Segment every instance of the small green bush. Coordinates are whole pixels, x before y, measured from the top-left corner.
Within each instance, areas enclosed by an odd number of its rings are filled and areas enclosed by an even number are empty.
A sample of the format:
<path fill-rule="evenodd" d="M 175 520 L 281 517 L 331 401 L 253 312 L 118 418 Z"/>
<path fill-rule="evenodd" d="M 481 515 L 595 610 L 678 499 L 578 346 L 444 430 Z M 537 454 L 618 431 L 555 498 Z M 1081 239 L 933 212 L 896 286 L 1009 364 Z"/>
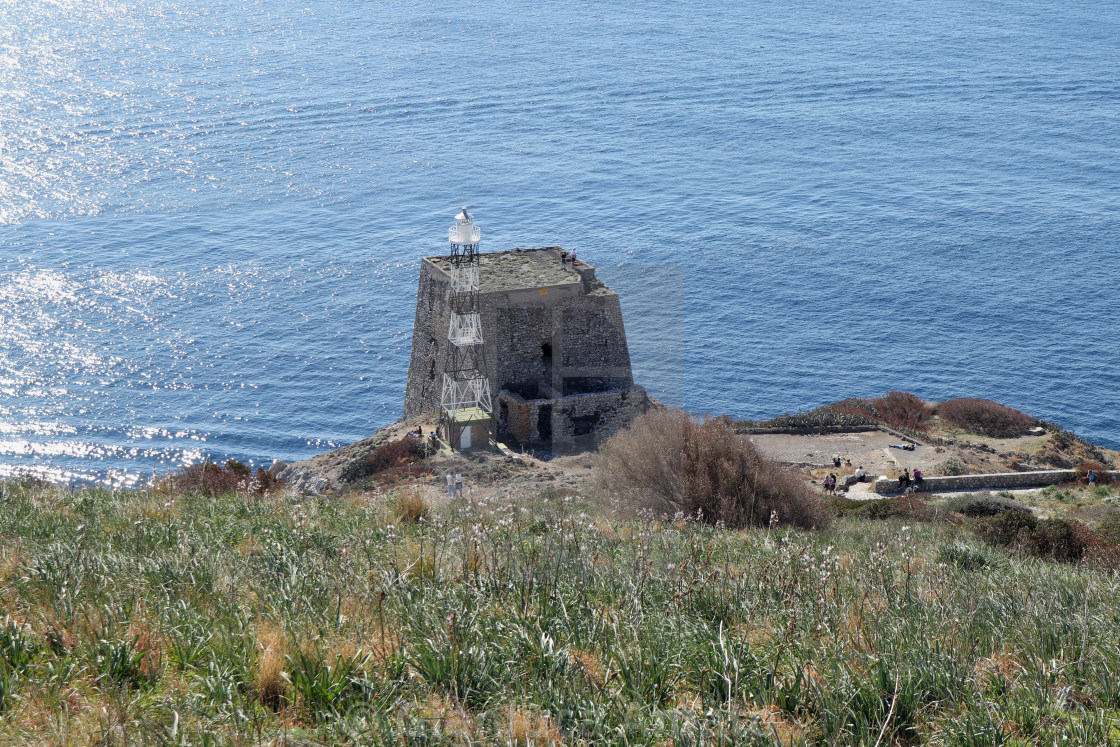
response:
<path fill-rule="evenodd" d="M 1120 516 L 1113 515 L 1106 518 L 1099 522 L 1096 530 L 1099 535 L 1111 544 L 1115 545 L 1120 544 Z"/>
<path fill-rule="evenodd" d="M 957 545 L 945 545 L 940 548 L 938 555 L 938 562 L 954 566 L 961 570 L 970 572 L 984 569 L 991 564 L 986 555 L 979 551 Z"/>
<path fill-rule="evenodd" d="M 1092 533 L 1084 531 L 1063 519 L 1038 520 L 1033 514 L 1025 511 L 1003 511 L 992 517 L 980 520 L 976 526 L 977 534 L 988 543 L 996 546 L 1020 551 L 1041 558 L 1058 561 L 1073 562 L 1081 558 L 1088 544 L 1086 537 Z"/>
<path fill-rule="evenodd" d="M 994 516 L 978 521 L 975 527 L 977 533 L 983 540 L 995 546 L 1009 548 L 1018 548 L 1024 544 L 1037 525 L 1038 521 L 1034 515 L 1028 511 L 1001 511 Z"/>
<path fill-rule="evenodd" d="M 1007 498 L 996 496 L 972 494 L 951 497 L 943 505 L 945 510 L 961 514 L 970 518 L 978 518 L 994 516 L 1000 512 L 1013 510 L 1024 511 L 1030 511 L 1025 507 Z"/>

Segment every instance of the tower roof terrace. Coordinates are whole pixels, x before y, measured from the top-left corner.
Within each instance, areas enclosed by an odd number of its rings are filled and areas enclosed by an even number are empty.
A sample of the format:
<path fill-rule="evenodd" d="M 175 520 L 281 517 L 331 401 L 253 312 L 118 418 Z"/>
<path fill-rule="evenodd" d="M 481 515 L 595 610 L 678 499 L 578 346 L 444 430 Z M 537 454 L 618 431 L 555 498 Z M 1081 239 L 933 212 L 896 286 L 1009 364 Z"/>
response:
<path fill-rule="evenodd" d="M 480 293 L 486 293 L 522 290 L 571 284 L 578 285 L 586 279 L 594 279 L 594 267 L 580 259 L 573 263 L 569 253 L 566 264 L 561 265 L 561 246 L 546 247 L 479 254 L 480 266 Z M 450 261 L 445 255 L 425 258 L 435 267 L 449 275 Z"/>

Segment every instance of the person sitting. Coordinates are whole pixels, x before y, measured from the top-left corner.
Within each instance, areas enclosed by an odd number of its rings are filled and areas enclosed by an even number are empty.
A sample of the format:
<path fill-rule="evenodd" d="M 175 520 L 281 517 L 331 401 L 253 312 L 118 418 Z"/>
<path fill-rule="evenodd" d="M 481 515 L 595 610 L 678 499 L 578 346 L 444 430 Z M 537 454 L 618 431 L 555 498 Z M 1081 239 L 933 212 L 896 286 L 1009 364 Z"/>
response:
<path fill-rule="evenodd" d="M 846 459 L 845 458 L 844 466 L 847 467 L 851 467 L 852 465 L 850 458 Z"/>
<path fill-rule="evenodd" d="M 854 474 L 857 482 L 863 482 L 865 475 L 861 465 L 856 469 Z M 848 463 L 850 464 L 850 459 Z"/>
<path fill-rule="evenodd" d="M 913 481 L 915 486 L 919 488 L 922 486 L 923 480 L 923 476 L 922 472 L 919 468 L 915 468 L 913 472 Z"/>
<path fill-rule="evenodd" d="M 900 489 L 904 491 L 910 486 L 911 480 L 910 474 L 908 468 L 905 468 L 903 474 L 899 476 L 898 480 Z"/>

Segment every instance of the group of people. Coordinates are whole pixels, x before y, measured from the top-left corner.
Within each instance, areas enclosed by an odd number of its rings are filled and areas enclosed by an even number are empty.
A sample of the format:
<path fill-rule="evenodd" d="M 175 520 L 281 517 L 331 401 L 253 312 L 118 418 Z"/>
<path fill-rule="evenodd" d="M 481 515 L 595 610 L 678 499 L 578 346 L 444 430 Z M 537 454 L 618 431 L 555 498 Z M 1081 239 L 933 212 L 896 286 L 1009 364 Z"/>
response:
<path fill-rule="evenodd" d="M 833 466 L 837 468 L 844 467 L 851 467 L 852 465 L 850 458 L 842 460 L 838 454 L 834 454 L 833 459 L 832 457 Z"/>
<path fill-rule="evenodd" d="M 463 479 L 461 473 L 457 472 L 453 475 L 447 472 L 446 481 L 450 500 L 463 497 Z"/>
<path fill-rule="evenodd" d="M 907 491 L 913 485 L 915 489 L 920 488 L 923 481 L 923 476 L 920 469 L 915 468 L 912 477 L 909 468 L 905 468 L 903 473 L 898 478 L 900 490 Z"/>
<path fill-rule="evenodd" d="M 835 473 L 831 473 L 823 480 L 823 487 L 826 494 L 835 495 L 838 479 Z"/>
<path fill-rule="evenodd" d="M 577 257 L 576 249 L 575 251 L 574 249 L 569 252 L 563 250 L 560 252 L 561 266 L 566 266 L 568 259 L 570 259 L 574 268 Z"/>

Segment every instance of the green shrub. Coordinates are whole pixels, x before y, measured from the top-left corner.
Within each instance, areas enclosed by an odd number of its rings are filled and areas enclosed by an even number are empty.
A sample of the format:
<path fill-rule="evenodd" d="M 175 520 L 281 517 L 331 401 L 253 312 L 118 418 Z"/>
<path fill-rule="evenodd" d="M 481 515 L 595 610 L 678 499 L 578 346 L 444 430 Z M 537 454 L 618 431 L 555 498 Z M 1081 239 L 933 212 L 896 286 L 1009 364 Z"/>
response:
<path fill-rule="evenodd" d="M 1030 511 L 1001 511 L 992 517 L 978 521 L 975 527 L 977 534 L 988 543 L 994 546 L 1016 548 L 1023 546 L 1037 525 L 1038 521 Z"/>
<path fill-rule="evenodd" d="M 935 471 L 944 476 L 955 476 L 964 474 L 965 470 L 960 461 L 954 458 L 949 458 L 938 466 Z"/>
<path fill-rule="evenodd" d="M 1063 519 L 1039 520 L 1027 511 L 1003 511 L 994 516 L 979 521 L 976 526 L 977 534 L 990 544 L 1023 552 L 1041 558 L 1059 561 L 1073 562 L 1080 559 L 1089 543 L 1088 538 L 1091 533 Z"/>
<path fill-rule="evenodd" d="M 969 432 L 996 437 L 1012 437 L 1022 435 L 1035 421 L 1024 413 L 990 400 L 973 398 L 959 398 L 946 401 L 936 406 L 937 414 L 946 421 Z"/>
<path fill-rule="evenodd" d="M 1106 541 L 1113 545 L 1120 544 L 1120 516 L 1116 515 L 1111 515 L 1099 522 L 1097 526 L 1097 533 Z"/>
<path fill-rule="evenodd" d="M 860 505 L 848 511 L 849 515 L 875 520 L 885 520 L 894 518 L 918 521 L 934 521 L 942 517 L 939 512 L 922 501 L 909 496 L 898 497 L 854 502 Z"/>
<path fill-rule="evenodd" d="M 988 558 L 982 552 L 957 545 L 945 545 L 940 548 L 938 555 L 938 562 L 954 566 L 964 571 L 974 571 L 984 569 L 990 565 Z"/>
<path fill-rule="evenodd" d="M 993 516 L 1003 511 L 1017 510 L 1022 511 L 1029 511 L 1029 509 L 1014 501 L 998 496 L 969 494 L 952 497 L 945 502 L 943 506 L 945 510 L 961 514 L 970 518 L 979 518 Z"/>
<path fill-rule="evenodd" d="M 733 432 L 727 419 L 709 419 L 699 422 L 683 411 L 666 409 L 649 411 L 604 444 L 595 460 L 595 478 L 599 488 L 631 507 L 670 515 L 676 512 L 713 524 L 721 522 L 729 527 L 765 526 L 775 519 L 780 523 L 805 528 L 825 527 L 831 517 L 826 505 L 804 482 L 777 463 L 762 456 L 749 440 Z"/>

